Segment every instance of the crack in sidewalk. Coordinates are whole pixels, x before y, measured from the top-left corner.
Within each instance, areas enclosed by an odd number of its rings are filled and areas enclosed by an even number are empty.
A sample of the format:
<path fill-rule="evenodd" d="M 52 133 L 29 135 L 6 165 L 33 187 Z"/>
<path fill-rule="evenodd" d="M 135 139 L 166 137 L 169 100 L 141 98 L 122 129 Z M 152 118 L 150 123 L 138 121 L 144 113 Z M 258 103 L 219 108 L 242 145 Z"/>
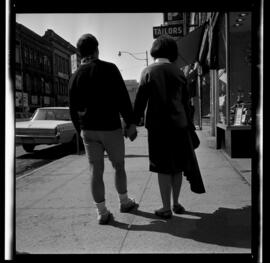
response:
<path fill-rule="evenodd" d="M 129 224 L 128 225 L 127 230 L 124 236 L 120 245 L 120 247 L 118 253 L 120 254 L 122 249 L 123 249 L 124 244 L 130 229 L 133 223 L 136 216 L 136 215 L 135 213 L 132 217 L 132 218 Z M 144 188 L 141 196 L 138 203 L 139 203 L 140 206 L 140 204 L 147 188 L 152 177 L 152 173 L 151 172 L 148 178 Z"/>

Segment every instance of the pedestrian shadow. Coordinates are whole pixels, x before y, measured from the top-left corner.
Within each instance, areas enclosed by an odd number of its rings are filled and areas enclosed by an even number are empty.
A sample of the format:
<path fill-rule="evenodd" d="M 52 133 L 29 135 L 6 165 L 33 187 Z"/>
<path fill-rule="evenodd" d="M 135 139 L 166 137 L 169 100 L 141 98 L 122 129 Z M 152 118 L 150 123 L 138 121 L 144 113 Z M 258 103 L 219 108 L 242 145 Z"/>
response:
<path fill-rule="evenodd" d="M 200 242 L 224 246 L 242 248 L 251 248 L 251 210 L 250 206 L 239 209 L 225 208 L 221 207 L 212 214 L 187 211 L 181 215 L 174 215 L 171 219 L 167 220 L 160 219 L 152 213 L 139 210 L 132 212 L 134 215 L 152 219 L 149 224 L 143 225 L 133 224 L 129 225 L 115 220 L 111 223 L 112 226 L 131 231 L 146 231 L 166 233 L 182 238 L 192 239 Z"/>

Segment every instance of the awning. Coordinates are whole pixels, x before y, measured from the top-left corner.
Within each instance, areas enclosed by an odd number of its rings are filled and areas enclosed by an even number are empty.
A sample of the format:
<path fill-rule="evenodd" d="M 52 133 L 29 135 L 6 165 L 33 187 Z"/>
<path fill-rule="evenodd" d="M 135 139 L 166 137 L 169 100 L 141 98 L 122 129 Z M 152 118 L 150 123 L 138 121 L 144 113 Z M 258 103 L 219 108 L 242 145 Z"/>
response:
<path fill-rule="evenodd" d="M 202 40 L 205 28 L 205 24 L 201 25 L 203 26 L 200 26 L 196 29 L 185 36 L 181 38 L 176 40 L 178 48 L 178 58 L 175 63 L 178 65 L 176 66 L 183 67 L 189 65 L 197 61 L 198 61 L 198 57 Z"/>

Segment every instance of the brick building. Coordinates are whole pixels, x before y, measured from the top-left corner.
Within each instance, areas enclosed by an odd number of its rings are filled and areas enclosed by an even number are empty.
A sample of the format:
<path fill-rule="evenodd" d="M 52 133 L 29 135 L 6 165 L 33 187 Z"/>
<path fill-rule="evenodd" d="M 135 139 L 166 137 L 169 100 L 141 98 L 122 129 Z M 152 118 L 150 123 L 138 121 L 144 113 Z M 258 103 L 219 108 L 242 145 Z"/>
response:
<path fill-rule="evenodd" d="M 76 48 L 58 35 L 52 30 L 47 30 L 43 36 L 41 36 L 21 24 L 16 23 L 16 31 L 15 40 L 16 44 L 15 61 L 15 83 L 14 87 L 15 101 L 15 106 L 16 118 L 24 117 L 28 117 L 34 112 L 37 107 L 50 106 L 63 106 L 68 104 L 68 81 L 71 75 L 71 55 L 77 53 Z"/>
<path fill-rule="evenodd" d="M 21 24 L 16 23 L 16 38 L 15 69 L 15 112 L 19 115 L 18 113 L 31 113 L 38 107 L 46 105 L 46 98 L 52 98 L 53 94 L 53 82 L 52 73 L 53 69 L 52 56 L 50 45 L 50 43 L 37 34 Z"/>
<path fill-rule="evenodd" d="M 43 35 L 44 40 L 48 41 L 50 44 L 52 56 L 53 65 L 53 69 L 52 73 L 53 75 L 54 97 L 51 105 L 64 106 L 68 106 L 68 82 L 71 75 L 71 55 L 76 53 L 76 48 L 53 31 L 50 29 L 46 31 L 44 37 Z"/>

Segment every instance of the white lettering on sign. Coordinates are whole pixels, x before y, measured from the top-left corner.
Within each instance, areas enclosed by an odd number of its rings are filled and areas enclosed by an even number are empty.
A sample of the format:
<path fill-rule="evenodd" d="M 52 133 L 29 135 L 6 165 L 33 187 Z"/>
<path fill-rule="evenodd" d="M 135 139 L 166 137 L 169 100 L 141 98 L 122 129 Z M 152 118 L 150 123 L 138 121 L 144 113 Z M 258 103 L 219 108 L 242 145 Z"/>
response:
<path fill-rule="evenodd" d="M 153 27 L 153 37 L 156 38 L 162 35 L 169 35 L 173 37 L 176 37 L 183 36 L 183 25 L 181 24 L 179 25 L 162 26 L 160 27 Z"/>
<path fill-rule="evenodd" d="M 76 71 L 78 62 L 77 61 L 77 54 L 73 54 L 72 56 L 71 54 L 71 70 L 72 74 Z"/>

